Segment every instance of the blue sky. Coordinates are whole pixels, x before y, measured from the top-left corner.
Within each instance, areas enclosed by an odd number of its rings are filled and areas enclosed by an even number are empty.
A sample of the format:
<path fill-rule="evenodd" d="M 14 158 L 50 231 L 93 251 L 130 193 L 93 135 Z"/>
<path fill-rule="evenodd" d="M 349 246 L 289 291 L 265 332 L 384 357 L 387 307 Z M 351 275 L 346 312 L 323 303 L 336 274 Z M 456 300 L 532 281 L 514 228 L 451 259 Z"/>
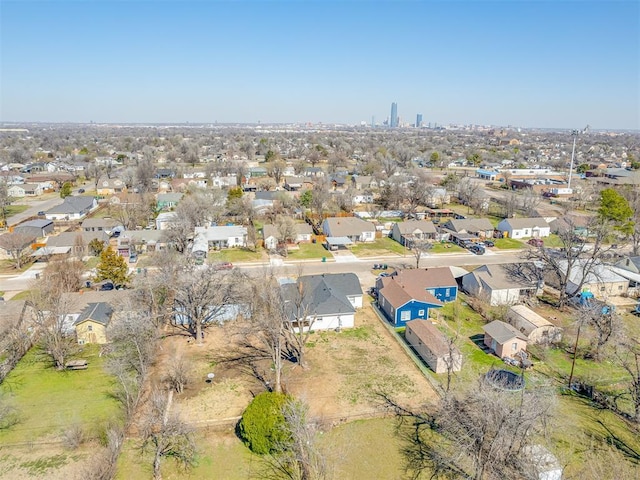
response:
<path fill-rule="evenodd" d="M 424 122 L 507 125 L 534 127 L 640 129 L 640 3 L 636 1 L 363 1 L 102 1 L 0 1 L 0 121 L 149 122 L 315 122 L 336 123 L 381 122 L 389 115 L 391 102 L 396 100 L 401 121 L 414 122 L 416 113 L 422 113 Z"/>

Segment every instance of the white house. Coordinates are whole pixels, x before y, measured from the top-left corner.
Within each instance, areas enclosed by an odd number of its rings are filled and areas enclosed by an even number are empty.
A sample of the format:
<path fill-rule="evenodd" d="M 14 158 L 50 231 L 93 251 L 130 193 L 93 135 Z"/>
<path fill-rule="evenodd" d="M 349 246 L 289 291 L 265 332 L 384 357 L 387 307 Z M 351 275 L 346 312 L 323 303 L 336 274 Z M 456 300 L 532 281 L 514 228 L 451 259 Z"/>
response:
<path fill-rule="evenodd" d="M 462 286 L 463 290 L 471 295 L 486 300 L 491 306 L 502 305 L 509 305 L 518 303 L 525 297 L 535 294 L 537 288 L 537 284 L 525 280 L 511 274 L 508 266 L 502 265 L 484 265 L 467 274 L 462 277 Z"/>
<path fill-rule="evenodd" d="M 238 247 L 244 247 L 247 243 L 247 228 L 243 226 L 230 225 L 232 226 L 213 226 L 195 227 L 195 234 L 196 238 L 203 237 L 205 238 L 210 249 L 216 249 Z M 203 240 L 199 239 L 200 243 Z"/>
<path fill-rule="evenodd" d="M 42 195 L 43 191 L 42 186 L 38 183 L 26 183 L 18 185 L 13 185 L 8 188 L 8 193 L 11 197 L 20 198 L 27 196 L 38 196 Z"/>
<path fill-rule="evenodd" d="M 63 203 L 52 208 L 45 212 L 45 217 L 49 220 L 78 220 L 83 218 L 92 211 L 97 208 L 98 204 L 97 200 L 93 197 L 85 196 L 69 196 L 64 199 Z"/>
<path fill-rule="evenodd" d="M 277 247 L 279 234 L 277 227 L 275 225 L 267 224 L 263 228 L 263 235 L 264 247 L 269 250 L 273 250 Z M 312 237 L 313 231 L 310 225 L 305 223 L 295 223 L 295 237 L 292 242 L 296 244 L 304 242 L 310 242 Z"/>
<path fill-rule="evenodd" d="M 175 222 L 178 218 L 175 212 L 163 212 L 158 214 L 156 218 L 156 230 L 165 230 L 169 228 L 172 222 Z"/>
<path fill-rule="evenodd" d="M 540 217 L 535 217 L 533 218 L 508 218 L 503 220 L 497 225 L 496 229 L 502 232 L 506 232 L 507 236 L 515 239 L 531 237 L 536 238 L 542 238 L 550 236 L 550 226 L 544 218 Z"/>
<path fill-rule="evenodd" d="M 374 242 L 376 229 L 374 224 L 356 217 L 334 217 L 325 219 L 322 224 L 322 230 L 327 237 L 347 237 L 353 242 Z"/>

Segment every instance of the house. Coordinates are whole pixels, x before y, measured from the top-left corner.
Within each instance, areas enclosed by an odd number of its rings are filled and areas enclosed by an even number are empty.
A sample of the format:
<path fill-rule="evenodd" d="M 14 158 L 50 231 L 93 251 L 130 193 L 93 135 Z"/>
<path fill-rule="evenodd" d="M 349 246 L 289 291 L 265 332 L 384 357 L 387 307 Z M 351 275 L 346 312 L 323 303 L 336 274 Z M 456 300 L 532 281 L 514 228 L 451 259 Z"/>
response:
<path fill-rule="evenodd" d="M 110 236 L 104 231 L 93 231 L 89 232 L 83 231 L 81 232 L 63 232 L 55 236 L 51 236 L 47 238 L 46 246 L 44 248 L 45 252 L 54 253 L 71 253 L 81 255 L 89 255 L 89 244 L 95 239 L 102 242 L 108 246 Z"/>
<path fill-rule="evenodd" d="M 53 207 L 45 212 L 45 218 L 52 220 L 78 220 L 84 218 L 89 213 L 97 208 L 98 204 L 95 198 L 88 196 L 69 196 L 64 199 L 62 204 Z"/>
<path fill-rule="evenodd" d="M 29 234 L 24 235 L 16 232 L 11 232 L 0 235 L 0 259 L 5 258 L 18 258 L 31 252 L 31 245 L 36 241 L 36 236 Z"/>
<path fill-rule="evenodd" d="M 127 188 L 125 182 L 119 178 L 109 178 L 107 175 L 100 177 L 96 185 L 96 194 L 100 196 L 108 196 L 126 192 Z"/>
<path fill-rule="evenodd" d="M 213 226 L 195 227 L 195 237 L 201 236 L 207 243 L 210 249 L 218 249 L 238 247 L 242 247 L 246 246 L 247 240 L 247 228 L 243 226 L 229 225 L 231 226 Z"/>
<path fill-rule="evenodd" d="M 104 344 L 108 342 L 107 335 L 107 328 L 113 314 L 113 309 L 107 302 L 99 302 L 97 303 L 89 303 L 79 316 L 74 323 L 75 330 L 78 343 L 82 345 L 89 343 Z"/>
<path fill-rule="evenodd" d="M 492 238 L 493 236 L 494 228 L 490 221 L 484 218 L 476 219 L 452 219 L 447 220 L 442 226 L 447 229 L 453 231 L 451 232 L 469 234 L 481 238 Z"/>
<path fill-rule="evenodd" d="M 263 228 L 263 234 L 264 248 L 270 250 L 276 249 L 280 235 L 276 226 L 267 223 Z M 295 223 L 295 237 L 292 242 L 296 244 L 304 242 L 310 242 L 313 232 L 312 227 L 306 223 Z"/>
<path fill-rule="evenodd" d="M 18 185 L 13 185 L 8 188 L 8 195 L 15 198 L 30 197 L 39 196 L 43 194 L 43 189 L 41 184 L 37 183 L 25 183 Z"/>
<path fill-rule="evenodd" d="M 183 193 L 159 193 L 157 195 L 156 208 L 159 210 L 168 210 L 176 207 L 184 195 Z"/>
<path fill-rule="evenodd" d="M 294 322 L 296 327 L 314 331 L 355 327 L 355 311 L 362 307 L 362 290 L 358 277 L 353 273 L 327 274 L 300 276 L 295 283 L 282 283 L 281 288 L 281 293 L 286 305 L 287 314 L 291 322 Z"/>
<path fill-rule="evenodd" d="M 376 287 L 378 294 L 378 305 L 389 321 L 396 327 L 404 327 L 409 320 L 420 319 L 425 320 L 429 318 L 429 310 L 433 308 L 441 308 L 442 302 L 435 297 L 434 294 L 428 291 L 425 286 L 417 283 L 414 275 L 403 276 L 398 275 L 387 277 L 380 277 L 376 282 Z M 421 270 L 414 270 L 417 272 Z"/>
<path fill-rule="evenodd" d="M 156 220 L 156 230 L 165 230 L 169 228 L 173 222 L 177 222 L 178 218 L 175 212 L 162 212 L 157 215 Z"/>
<path fill-rule="evenodd" d="M 374 202 L 374 198 L 373 194 L 367 193 L 357 193 L 359 194 L 354 194 L 352 197 L 352 201 L 354 205 L 366 204 L 370 204 Z"/>
<path fill-rule="evenodd" d="M 284 188 L 289 191 L 296 191 L 300 190 L 303 186 L 306 180 L 304 177 L 298 176 L 284 176 Z"/>
<path fill-rule="evenodd" d="M 567 279 L 566 292 L 571 296 L 587 291 L 592 293 L 597 299 L 606 301 L 609 297 L 616 296 L 627 296 L 629 287 L 629 279 L 614 270 L 614 267 L 600 263 L 592 263 L 587 259 L 577 259 L 572 266 Z M 550 285 L 557 286 L 557 280 L 552 274 L 547 280 Z M 568 267 L 566 261 L 559 262 L 559 267 L 562 271 L 566 271 Z M 586 274 L 584 270 L 588 270 Z"/>
<path fill-rule="evenodd" d="M 213 176 L 211 180 L 211 185 L 215 188 L 230 188 L 239 186 L 238 185 L 237 175 L 228 175 L 226 176 Z"/>
<path fill-rule="evenodd" d="M 524 305 L 514 305 L 509 308 L 506 317 L 508 322 L 522 333 L 528 337 L 530 343 L 538 344 L 559 343 L 562 337 L 562 329 L 556 326 L 546 319 Z"/>
<path fill-rule="evenodd" d="M 461 370 L 462 362 L 462 355 L 458 348 L 450 344 L 445 335 L 441 332 L 428 320 L 412 320 L 406 323 L 405 336 L 406 341 L 437 375 L 449 371 L 457 372 Z"/>
<path fill-rule="evenodd" d="M 509 324 L 498 320 L 494 320 L 483 327 L 484 333 L 484 344 L 494 352 L 499 358 L 513 357 L 517 353 L 521 351 L 526 351 L 528 339 L 528 337 Z"/>
<path fill-rule="evenodd" d="M 320 167 L 316 167 L 310 166 L 312 167 L 307 167 L 303 170 L 302 175 L 306 177 L 323 177 L 326 175 L 325 174 L 324 170 Z"/>
<path fill-rule="evenodd" d="M 81 227 L 84 232 L 98 232 L 103 231 L 109 234 L 113 231 L 115 227 L 119 226 L 120 224 L 117 220 L 107 217 L 102 218 L 87 218 L 81 223 Z"/>
<path fill-rule="evenodd" d="M 373 190 L 377 189 L 379 185 L 377 181 L 374 177 L 370 176 L 363 176 L 353 175 L 352 178 L 352 185 L 357 191 L 364 190 Z"/>
<path fill-rule="evenodd" d="M 324 220 L 322 224 L 322 230 L 327 237 L 346 237 L 352 242 L 374 242 L 376 229 L 374 224 L 356 217 L 332 217 Z"/>
<path fill-rule="evenodd" d="M 37 219 L 24 222 L 14 227 L 13 231 L 17 233 L 25 234 L 32 237 L 45 237 L 52 233 L 54 229 L 54 225 L 53 221 L 44 219 Z"/>
<path fill-rule="evenodd" d="M 429 241 L 435 240 L 436 234 L 436 229 L 434 224 L 429 220 L 411 220 L 394 223 L 391 232 L 391 237 L 397 242 L 404 246 L 411 248 L 412 244 L 416 241 L 431 240 Z"/>
<path fill-rule="evenodd" d="M 466 292 L 475 297 L 484 299 L 492 306 L 519 303 L 522 299 L 535 294 L 538 286 L 536 282 L 528 280 L 522 276 L 516 274 L 512 268 L 508 265 L 484 265 L 469 273 L 461 277 L 462 289 Z"/>
<path fill-rule="evenodd" d="M 536 218 L 507 218 L 498 223 L 496 230 L 503 232 L 503 237 L 513 238 L 516 239 L 529 237 L 538 238 L 548 237 L 550 234 L 550 227 L 546 220 L 540 216 Z"/>

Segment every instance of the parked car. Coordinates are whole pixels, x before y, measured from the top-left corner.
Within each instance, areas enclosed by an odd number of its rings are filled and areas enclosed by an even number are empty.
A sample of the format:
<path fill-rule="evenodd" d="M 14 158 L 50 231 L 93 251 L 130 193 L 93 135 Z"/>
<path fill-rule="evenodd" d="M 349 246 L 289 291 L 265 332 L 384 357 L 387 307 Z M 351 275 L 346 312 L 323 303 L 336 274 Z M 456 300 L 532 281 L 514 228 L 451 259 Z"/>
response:
<path fill-rule="evenodd" d="M 494 247 L 495 245 L 494 241 L 486 240 L 483 242 L 486 247 Z"/>
<path fill-rule="evenodd" d="M 129 259 L 129 263 L 136 263 L 137 261 L 137 254 L 130 254 Z"/>
<path fill-rule="evenodd" d="M 485 252 L 485 248 L 477 244 L 476 244 L 469 246 L 469 251 L 477 255 L 483 255 Z"/>
<path fill-rule="evenodd" d="M 115 287 L 114 284 L 110 282 L 106 282 L 100 286 L 100 291 L 109 291 L 114 290 Z"/>
<path fill-rule="evenodd" d="M 539 238 L 530 238 L 527 243 L 535 247 L 542 247 L 544 246 L 544 242 L 543 239 Z"/>
<path fill-rule="evenodd" d="M 229 270 L 233 269 L 233 264 L 230 262 L 222 262 L 215 265 L 215 270 Z"/>
<path fill-rule="evenodd" d="M 79 195 L 80 194 L 81 194 L 85 193 L 85 189 L 81 188 L 78 190 Z"/>
<path fill-rule="evenodd" d="M 45 216 L 45 212 L 44 211 L 40 211 L 36 214 L 39 216 Z"/>

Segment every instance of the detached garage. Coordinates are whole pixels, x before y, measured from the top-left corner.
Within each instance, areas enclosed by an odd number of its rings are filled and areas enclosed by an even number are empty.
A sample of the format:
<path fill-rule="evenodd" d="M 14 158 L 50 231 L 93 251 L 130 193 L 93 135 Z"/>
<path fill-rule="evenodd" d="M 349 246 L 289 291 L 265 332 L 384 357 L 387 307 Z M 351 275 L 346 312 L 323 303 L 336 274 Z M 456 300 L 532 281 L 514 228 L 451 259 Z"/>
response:
<path fill-rule="evenodd" d="M 530 342 L 536 344 L 556 343 L 560 341 L 562 336 L 562 329 L 556 326 L 546 319 L 524 305 L 516 305 L 511 306 L 507 314 L 507 319 L 510 324 L 527 336 Z"/>

